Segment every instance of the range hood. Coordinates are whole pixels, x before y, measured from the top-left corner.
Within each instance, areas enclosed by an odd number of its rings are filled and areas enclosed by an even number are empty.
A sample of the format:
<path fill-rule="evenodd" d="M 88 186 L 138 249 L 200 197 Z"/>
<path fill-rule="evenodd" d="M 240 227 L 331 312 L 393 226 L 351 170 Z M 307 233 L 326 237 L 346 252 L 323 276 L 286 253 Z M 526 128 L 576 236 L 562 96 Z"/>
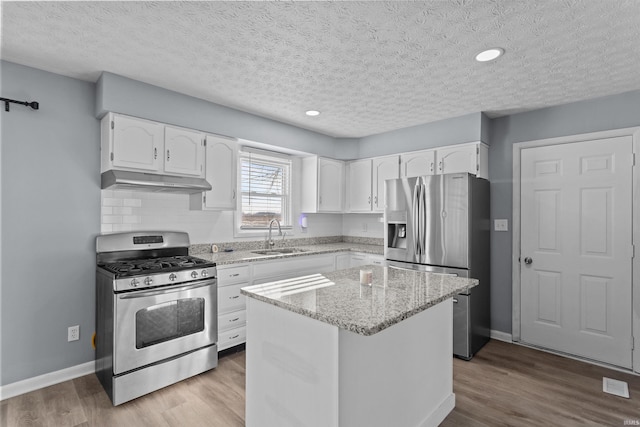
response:
<path fill-rule="evenodd" d="M 188 194 L 204 192 L 212 189 L 211 185 L 203 178 L 164 175 L 129 171 L 115 170 L 110 170 L 102 173 L 101 178 L 101 189 L 117 189 L 140 190 L 156 192 L 168 192 Z"/>

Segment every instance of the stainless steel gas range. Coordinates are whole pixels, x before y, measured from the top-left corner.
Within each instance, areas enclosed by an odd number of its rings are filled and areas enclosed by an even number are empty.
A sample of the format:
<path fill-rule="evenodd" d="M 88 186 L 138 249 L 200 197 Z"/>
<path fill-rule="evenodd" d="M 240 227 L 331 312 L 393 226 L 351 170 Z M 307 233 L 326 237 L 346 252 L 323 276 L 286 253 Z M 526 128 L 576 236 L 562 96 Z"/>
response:
<path fill-rule="evenodd" d="M 159 231 L 155 232 L 133 232 L 102 235 L 97 237 L 96 324 L 96 374 L 115 406 L 217 366 L 217 289 L 216 264 L 188 255 L 189 238 L 187 233 Z"/>

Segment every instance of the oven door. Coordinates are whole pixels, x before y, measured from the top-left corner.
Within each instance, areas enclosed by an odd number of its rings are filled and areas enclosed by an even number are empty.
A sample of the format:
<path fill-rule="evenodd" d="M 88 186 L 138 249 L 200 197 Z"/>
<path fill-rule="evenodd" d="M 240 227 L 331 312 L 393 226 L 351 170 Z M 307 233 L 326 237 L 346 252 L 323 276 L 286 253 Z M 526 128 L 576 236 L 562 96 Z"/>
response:
<path fill-rule="evenodd" d="M 113 370 L 116 375 L 147 365 L 213 344 L 217 341 L 217 288 L 215 279 L 211 279 L 162 288 L 114 294 L 114 351 Z"/>

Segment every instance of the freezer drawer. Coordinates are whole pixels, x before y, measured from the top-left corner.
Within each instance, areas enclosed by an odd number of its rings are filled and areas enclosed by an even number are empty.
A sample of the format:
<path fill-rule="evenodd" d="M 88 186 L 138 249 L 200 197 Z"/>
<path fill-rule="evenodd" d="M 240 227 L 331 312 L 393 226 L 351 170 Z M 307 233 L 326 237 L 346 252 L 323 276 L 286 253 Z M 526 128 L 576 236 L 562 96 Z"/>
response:
<path fill-rule="evenodd" d="M 470 329 L 470 325 L 469 306 L 471 295 L 466 295 L 458 294 L 453 299 L 453 354 L 464 359 L 468 359 L 472 357 L 470 346 L 471 342 Z"/>

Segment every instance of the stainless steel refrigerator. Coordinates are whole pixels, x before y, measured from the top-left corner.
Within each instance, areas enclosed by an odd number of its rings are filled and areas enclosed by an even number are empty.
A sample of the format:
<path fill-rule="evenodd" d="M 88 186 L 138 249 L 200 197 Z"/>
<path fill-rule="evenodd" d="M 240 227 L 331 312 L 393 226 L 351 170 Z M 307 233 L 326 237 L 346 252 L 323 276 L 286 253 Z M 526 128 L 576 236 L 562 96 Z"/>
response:
<path fill-rule="evenodd" d="M 490 269 L 490 246 L 489 181 L 465 173 L 458 173 L 389 180 L 385 181 L 385 257 L 389 265 L 443 274 L 448 274 L 478 279 L 480 284 L 465 294 L 459 294 L 454 298 L 453 317 L 453 354 L 461 358 L 469 360 L 489 340 L 490 328 L 490 296 L 489 291 Z"/>

